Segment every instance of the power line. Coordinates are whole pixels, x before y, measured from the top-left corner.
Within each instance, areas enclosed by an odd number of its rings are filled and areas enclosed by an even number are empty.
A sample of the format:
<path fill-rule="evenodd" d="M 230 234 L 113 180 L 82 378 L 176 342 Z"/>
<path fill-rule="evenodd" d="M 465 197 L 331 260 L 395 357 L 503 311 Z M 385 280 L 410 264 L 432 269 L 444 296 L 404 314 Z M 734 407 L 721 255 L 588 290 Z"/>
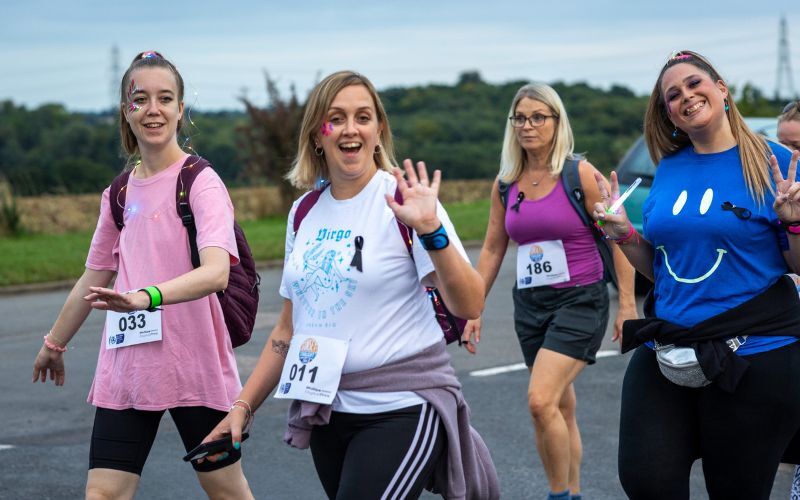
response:
<path fill-rule="evenodd" d="M 775 98 L 779 100 L 782 96 L 784 78 L 786 81 L 786 89 L 790 98 L 796 98 L 797 94 L 795 90 L 791 68 L 790 59 L 790 52 L 788 43 L 787 26 L 785 15 L 781 16 L 780 24 L 778 50 L 778 62 L 776 83 L 775 92 Z"/>
<path fill-rule="evenodd" d="M 119 81 L 121 72 L 119 61 L 120 57 L 118 45 L 114 44 L 111 49 L 110 81 L 110 102 L 111 104 L 110 109 L 115 110 L 119 105 L 119 101 L 120 97 L 119 92 Z"/>

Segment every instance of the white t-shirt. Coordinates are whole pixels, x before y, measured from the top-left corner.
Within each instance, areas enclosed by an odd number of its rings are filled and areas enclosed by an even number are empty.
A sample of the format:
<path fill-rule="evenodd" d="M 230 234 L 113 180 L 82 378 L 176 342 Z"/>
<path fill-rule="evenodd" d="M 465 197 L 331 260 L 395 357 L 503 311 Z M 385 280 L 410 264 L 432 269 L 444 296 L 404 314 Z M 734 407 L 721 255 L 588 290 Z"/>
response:
<path fill-rule="evenodd" d="M 396 219 L 383 194 L 395 195 L 396 178 L 379 169 L 363 190 L 348 200 L 335 200 L 327 188 L 302 222 L 297 234 L 293 235 L 293 220 L 299 201 L 295 202 L 290 212 L 286 238 L 286 256 L 280 290 L 282 296 L 293 302 L 293 333 L 318 335 L 349 340 L 349 347 L 342 373 L 362 371 L 409 357 L 442 340 L 443 334 L 435 318 L 432 305 L 421 283 L 435 268 L 414 232 L 411 258 L 397 225 Z M 351 413 L 378 413 L 420 404 L 424 401 L 413 392 L 382 392 L 339 391 L 332 405 L 334 410 Z M 448 234 L 451 244 L 469 261 L 444 208 L 437 201 L 437 214 Z M 356 236 L 363 237 L 362 272 L 350 266 L 355 250 Z"/>

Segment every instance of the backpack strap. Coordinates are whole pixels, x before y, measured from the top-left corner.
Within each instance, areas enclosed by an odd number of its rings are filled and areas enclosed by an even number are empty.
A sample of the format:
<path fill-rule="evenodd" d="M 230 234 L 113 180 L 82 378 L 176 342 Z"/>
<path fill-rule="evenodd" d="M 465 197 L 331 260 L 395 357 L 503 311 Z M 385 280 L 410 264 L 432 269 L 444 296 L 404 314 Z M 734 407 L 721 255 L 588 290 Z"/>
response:
<path fill-rule="evenodd" d="M 580 158 L 566 160 L 561 174 L 562 184 L 570 203 L 584 225 L 590 228 L 603 263 L 604 271 L 604 280 L 618 286 L 614 265 L 612 249 L 609 243 L 597 229 L 585 208 L 585 195 L 580 179 L 579 168 Z"/>
<path fill-rule="evenodd" d="M 504 209 L 506 209 L 508 205 L 508 201 L 510 186 L 510 184 L 502 181 L 498 179 L 498 189 L 500 197 L 501 203 Z"/>
<path fill-rule="evenodd" d="M 402 238 L 406 246 L 408 252 L 413 261 L 413 253 L 412 249 L 413 241 L 413 230 L 406 225 L 402 222 L 396 217 L 395 217 L 398 228 Z M 395 201 L 399 204 L 403 204 L 403 197 L 398 187 L 395 192 L 394 197 Z"/>
<path fill-rule="evenodd" d="M 189 203 L 191 187 L 197 176 L 207 167 L 211 166 L 207 160 L 198 156 L 191 155 L 187 159 L 179 172 L 176 184 L 176 206 L 177 212 L 184 226 L 187 230 L 192 264 L 194 268 L 198 268 L 200 264 L 199 252 L 196 241 L 197 233 L 194 216 Z"/>
<path fill-rule="evenodd" d="M 317 202 L 324 191 L 329 185 L 327 182 L 322 188 L 310 191 L 299 203 L 295 212 L 293 223 L 293 232 L 296 234 L 303 220 Z"/>
<path fill-rule="evenodd" d="M 111 183 L 109 193 L 109 199 L 110 209 L 114 222 L 120 232 L 124 226 L 124 212 L 126 201 L 126 197 L 127 185 L 131 171 L 127 170 L 117 176 Z"/>
<path fill-rule="evenodd" d="M 584 201 L 585 197 L 580 178 L 579 169 L 579 165 L 580 159 L 567 159 L 563 167 L 561 176 L 564 189 L 570 202 L 584 225 L 593 226 L 593 222 L 589 217 L 586 211 Z"/>

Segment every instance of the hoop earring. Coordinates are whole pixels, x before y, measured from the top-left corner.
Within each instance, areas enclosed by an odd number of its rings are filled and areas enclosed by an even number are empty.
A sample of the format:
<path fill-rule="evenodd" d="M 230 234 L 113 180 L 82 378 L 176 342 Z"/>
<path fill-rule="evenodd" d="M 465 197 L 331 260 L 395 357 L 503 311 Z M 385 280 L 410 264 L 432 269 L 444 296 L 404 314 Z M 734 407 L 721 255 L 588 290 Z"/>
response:
<path fill-rule="evenodd" d="M 381 146 L 380 144 L 376 144 L 374 151 L 374 154 L 380 154 L 381 150 Z"/>
<path fill-rule="evenodd" d="M 324 153 L 324 151 L 322 147 L 321 146 L 317 146 L 314 150 L 314 152 L 316 155 L 317 156 L 322 156 Z"/>

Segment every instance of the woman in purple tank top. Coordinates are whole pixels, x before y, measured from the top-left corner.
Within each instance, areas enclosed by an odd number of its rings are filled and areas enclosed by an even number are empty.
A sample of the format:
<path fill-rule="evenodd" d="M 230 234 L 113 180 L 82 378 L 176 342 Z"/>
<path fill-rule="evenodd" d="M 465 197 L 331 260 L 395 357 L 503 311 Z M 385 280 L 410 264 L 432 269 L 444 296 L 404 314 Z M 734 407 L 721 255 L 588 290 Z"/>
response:
<path fill-rule="evenodd" d="M 594 176 L 597 171 L 591 164 L 573 154 L 573 136 L 565 109 L 558 94 L 546 84 L 532 83 L 522 87 L 513 99 L 504 139 L 500 172 L 492 190 L 489 224 L 477 268 L 486 283 L 487 296 L 496 277 L 511 238 L 518 244 L 516 283 L 513 288 L 515 329 L 531 376 L 528 391 L 528 404 L 534 423 L 537 449 L 548 477 L 550 489 L 548 498 L 581 499 L 579 474 L 582 451 L 580 435 L 575 416 L 576 403 L 573 381 L 585 366 L 594 362 L 608 323 L 608 291 L 603 277 L 604 269 L 593 232 L 574 208 L 562 180 L 562 172 L 577 161 L 585 211 L 589 214 L 601 196 Z M 619 340 L 623 321 L 637 316 L 633 291 L 633 269 L 619 250 L 614 247 L 613 258 L 619 285 L 619 312 L 614 324 L 614 340 Z M 468 322 L 463 336 L 470 341 L 467 348 L 474 353 L 474 343 L 480 339 L 481 323 L 480 319 Z"/>

